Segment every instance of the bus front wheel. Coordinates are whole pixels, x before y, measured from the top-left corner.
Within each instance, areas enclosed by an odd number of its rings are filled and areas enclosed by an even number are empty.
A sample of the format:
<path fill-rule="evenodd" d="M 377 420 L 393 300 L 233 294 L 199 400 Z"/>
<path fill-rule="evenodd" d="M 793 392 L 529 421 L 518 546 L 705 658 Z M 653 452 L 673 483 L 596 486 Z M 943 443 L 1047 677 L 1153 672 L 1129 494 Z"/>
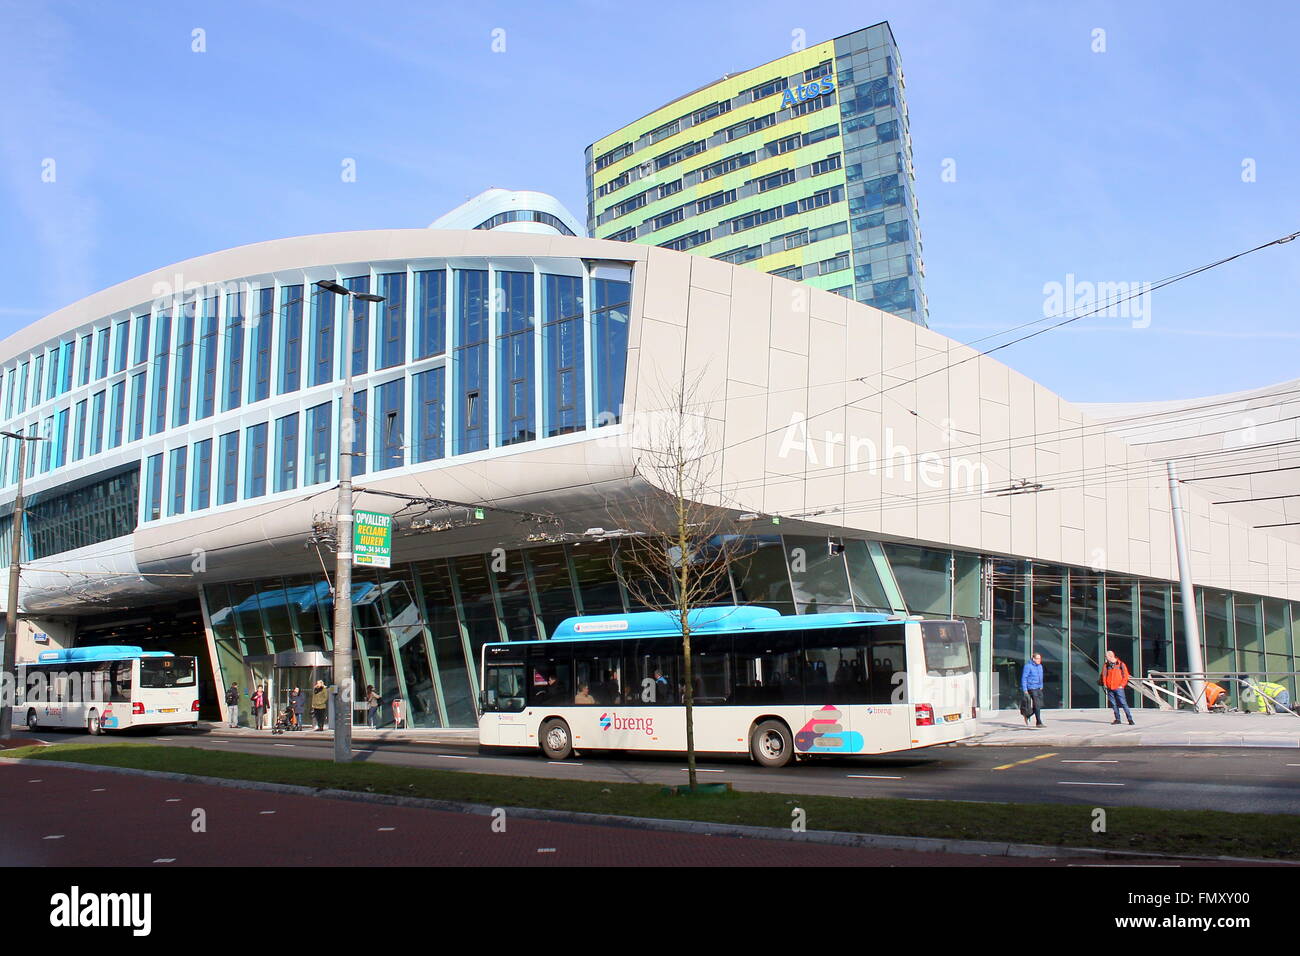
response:
<path fill-rule="evenodd" d="M 88 716 L 87 723 L 87 729 L 90 735 L 98 735 L 102 733 L 102 729 L 97 711 L 92 710 Z"/>
<path fill-rule="evenodd" d="M 551 760 L 564 760 L 571 756 L 573 750 L 572 745 L 572 739 L 569 727 L 563 719 L 552 719 L 542 725 L 539 736 L 542 751 Z"/>
<path fill-rule="evenodd" d="M 755 728 L 751 737 L 751 753 L 755 761 L 762 766 L 776 768 L 787 766 L 793 757 L 794 748 L 790 731 L 782 721 L 768 720 L 761 723 Z"/>

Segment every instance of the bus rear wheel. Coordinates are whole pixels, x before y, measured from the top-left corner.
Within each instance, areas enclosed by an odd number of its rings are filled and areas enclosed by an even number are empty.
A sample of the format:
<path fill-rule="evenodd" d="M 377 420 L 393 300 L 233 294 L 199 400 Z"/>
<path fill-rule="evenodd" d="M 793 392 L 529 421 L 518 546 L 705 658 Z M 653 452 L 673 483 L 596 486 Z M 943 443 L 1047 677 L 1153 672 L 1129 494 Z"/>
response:
<path fill-rule="evenodd" d="M 97 711 L 92 710 L 89 714 L 87 720 L 87 729 L 90 735 L 98 735 L 102 733 L 102 728 Z"/>
<path fill-rule="evenodd" d="M 548 758 L 554 760 L 563 760 L 569 758 L 573 753 L 572 738 L 568 724 L 563 720 L 558 718 L 546 721 L 542 726 L 539 735 L 541 749 Z"/>
<path fill-rule="evenodd" d="M 778 768 L 783 767 L 790 763 L 794 755 L 793 740 L 789 729 L 783 722 L 775 720 L 767 720 L 756 726 L 751 736 L 751 754 L 756 762 L 764 767 Z"/>
<path fill-rule="evenodd" d="M 36 712 L 34 709 L 29 709 L 26 716 L 26 722 L 29 732 L 35 733 L 38 728 L 38 720 Z"/>

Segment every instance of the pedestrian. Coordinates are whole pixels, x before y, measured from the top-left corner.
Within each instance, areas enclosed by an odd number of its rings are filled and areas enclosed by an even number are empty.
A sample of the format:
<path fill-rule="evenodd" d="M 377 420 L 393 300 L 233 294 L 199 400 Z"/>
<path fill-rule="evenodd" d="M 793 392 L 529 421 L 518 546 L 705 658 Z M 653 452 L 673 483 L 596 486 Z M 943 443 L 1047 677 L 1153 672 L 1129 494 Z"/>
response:
<path fill-rule="evenodd" d="M 1118 658 L 1114 651 L 1107 649 L 1099 682 L 1106 688 L 1108 705 L 1112 708 L 1114 717 L 1112 725 L 1121 725 L 1120 714 L 1121 707 L 1130 726 L 1135 724 L 1126 699 L 1126 688 L 1131 676 L 1126 664 Z"/>
<path fill-rule="evenodd" d="M 323 731 L 325 727 L 328 702 L 328 690 L 322 680 L 317 680 L 313 688 L 311 703 L 316 731 Z"/>
<path fill-rule="evenodd" d="M 238 706 L 239 704 L 239 692 L 237 680 L 228 688 L 225 697 L 225 702 L 227 706 L 228 727 L 234 728 L 238 728 L 239 716 Z"/>
<path fill-rule="evenodd" d="M 1041 716 L 1042 694 L 1044 683 L 1044 675 L 1041 653 L 1034 653 L 1030 662 L 1025 665 L 1022 671 L 1022 691 L 1029 699 L 1028 713 L 1023 714 L 1027 727 L 1031 715 L 1035 720 L 1034 728 L 1040 728 L 1044 726 Z"/>
<path fill-rule="evenodd" d="M 262 718 L 266 703 L 265 693 L 262 685 L 258 685 L 252 696 L 251 702 L 253 713 L 253 729 L 262 729 Z"/>
<path fill-rule="evenodd" d="M 294 687 L 291 692 L 289 700 L 290 704 L 295 716 L 294 730 L 302 730 L 305 705 L 305 696 L 299 687 Z"/>
<path fill-rule="evenodd" d="M 377 718 L 380 702 L 380 698 L 373 685 L 367 685 L 366 693 L 367 715 L 367 722 L 370 729 L 377 729 Z"/>

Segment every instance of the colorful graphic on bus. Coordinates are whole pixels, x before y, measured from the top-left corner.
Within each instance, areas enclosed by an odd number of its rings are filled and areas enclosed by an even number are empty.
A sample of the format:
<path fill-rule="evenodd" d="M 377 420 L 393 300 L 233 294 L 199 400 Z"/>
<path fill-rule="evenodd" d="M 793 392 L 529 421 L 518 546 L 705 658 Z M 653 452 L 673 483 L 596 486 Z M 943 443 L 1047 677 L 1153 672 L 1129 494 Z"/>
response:
<path fill-rule="evenodd" d="M 825 705 L 817 713 L 795 736 L 795 746 L 800 752 L 819 753 L 851 753 L 863 749 L 864 740 L 861 734 L 854 732 L 845 732 L 839 722 L 843 714 L 832 705 Z"/>

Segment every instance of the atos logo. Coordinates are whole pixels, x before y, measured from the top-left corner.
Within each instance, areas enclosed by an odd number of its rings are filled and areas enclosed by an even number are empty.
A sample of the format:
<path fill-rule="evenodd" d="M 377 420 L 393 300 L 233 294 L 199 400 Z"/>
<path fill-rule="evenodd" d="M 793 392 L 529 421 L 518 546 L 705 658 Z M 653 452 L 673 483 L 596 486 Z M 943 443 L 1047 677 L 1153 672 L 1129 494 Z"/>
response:
<path fill-rule="evenodd" d="M 786 89 L 783 94 L 782 107 L 792 106 L 831 92 L 835 89 L 833 76 L 826 76 L 820 80 L 807 84 L 802 84 L 792 89 Z"/>
<path fill-rule="evenodd" d="M 599 720 L 602 731 L 612 729 L 618 731 L 640 731 L 649 737 L 654 735 L 653 717 L 620 717 L 615 713 L 603 713 Z"/>

